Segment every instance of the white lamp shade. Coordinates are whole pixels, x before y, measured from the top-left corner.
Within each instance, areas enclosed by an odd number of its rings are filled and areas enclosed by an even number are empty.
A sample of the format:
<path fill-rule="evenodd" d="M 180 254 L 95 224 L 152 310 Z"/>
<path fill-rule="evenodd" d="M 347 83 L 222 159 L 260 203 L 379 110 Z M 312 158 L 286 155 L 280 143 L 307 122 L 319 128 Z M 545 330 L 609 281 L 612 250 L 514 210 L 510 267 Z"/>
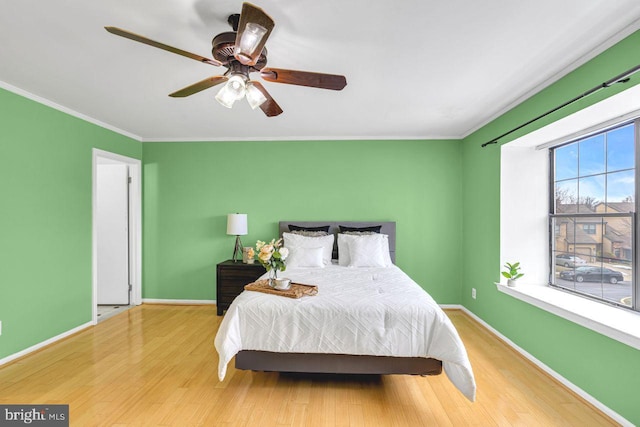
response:
<path fill-rule="evenodd" d="M 230 88 L 225 84 L 220 90 L 214 98 L 222 105 L 227 108 L 231 108 L 236 100 L 236 96 Z"/>
<path fill-rule="evenodd" d="M 263 104 L 267 99 L 261 91 L 257 87 L 252 84 L 254 83 L 249 82 L 246 87 L 246 98 L 248 102 L 252 109 L 255 109 Z"/>
<path fill-rule="evenodd" d="M 216 100 L 222 105 L 231 109 L 235 101 L 240 99 L 245 96 L 246 86 L 245 78 L 238 74 L 234 74 L 228 79 L 227 83 L 223 86 L 215 97 Z"/>
<path fill-rule="evenodd" d="M 236 100 L 242 99 L 245 95 L 246 85 L 245 78 L 239 74 L 235 74 L 231 76 L 226 84 L 233 95 L 235 96 Z"/>
<path fill-rule="evenodd" d="M 267 32 L 266 28 L 256 23 L 248 22 L 242 34 L 239 44 L 235 46 L 234 54 L 241 57 L 239 59 L 241 63 L 249 62 L 256 52 L 263 38 Z"/>
<path fill-rule="evenodd" d="M 237 213 L 235 214 L 228 214 L 227 219 L 227 235 L 248 235 L 247 214 L 241 214 Z"/>

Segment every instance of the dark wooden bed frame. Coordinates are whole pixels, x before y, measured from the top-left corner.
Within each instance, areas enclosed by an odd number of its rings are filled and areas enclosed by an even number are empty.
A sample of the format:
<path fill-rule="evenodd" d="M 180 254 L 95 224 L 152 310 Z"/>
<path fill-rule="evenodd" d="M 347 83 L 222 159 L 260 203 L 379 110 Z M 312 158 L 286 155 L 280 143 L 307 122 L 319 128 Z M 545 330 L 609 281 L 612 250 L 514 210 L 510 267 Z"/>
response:
<path fill-rule="evenodd" d="M 336 354 L 302 353 L 280 353 L 244 350 L 236 354 L 235 365 L 237 369 L 257 371 L 336 374 L 400 374 L 423 375 L 439 375 L 442 371 L 442 361 L 433 358 L 376 356 Z"/>
<path fill-rule="evenodd" d="M 422 375 L 439 375 L 442 371 L 442 361 L 432 358 L 376 356 L 337 354 L 299 353 L 279 353 L 259 351 L 242 350 L 235 357 L 235 365 L 236 369 L 260 371 L 335 374 L 399 374 Z M 364 227 L 382 225 L 381 233 L 389 235 L 390 257 L 395 264 L 396 222 L 363 222 L 335 221 L 280 221 L 279 226 L 279 233 L 288 232 L 290 224 L 306 227 L 315 227 L 329 225 L 329 233 L 338 234 L 340 225 L 352 227 Z M 337 259 L 337 238 L 335 238 L 333 259 Z"/>

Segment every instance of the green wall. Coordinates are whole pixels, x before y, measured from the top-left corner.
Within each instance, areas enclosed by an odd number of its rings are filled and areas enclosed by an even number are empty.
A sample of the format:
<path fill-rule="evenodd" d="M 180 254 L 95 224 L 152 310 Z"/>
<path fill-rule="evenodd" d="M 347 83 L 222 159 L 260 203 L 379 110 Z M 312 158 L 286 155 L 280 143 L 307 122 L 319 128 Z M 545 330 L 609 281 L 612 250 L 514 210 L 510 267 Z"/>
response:
<path fill-rule="evenodd" d="M 144 298 L 179 299 L 215 299 L 215 263 L 231 258 L 235 237 L 226 235 L 226 214 L 235 212 L 248 213 L 249 235 L 243 237 L 243 243 L 248 246 L 277 236 L 279 220 L 392 220 L 397 222 L 397 263 L 441 303 L 458 303 L 460 299 L 460 278 L 458 273 L 462 239 L 461 224 L 461 147 L 459 141 L 304 141 L 270 142 L 144 143 Z"/>
<path fill-rule="evenodd" d="M 92 166 L 92 146 L 136 158 L 142 155 L 142 144 L 120 135 L 7 91 L 0 89 L 0 270 L 0 319 L 2 323 L 2 334 L 0 338 L 0 359 L 91 321 L 92 311 L 91 254 Z"/>
<path fill-rule="evenodd" d="M 468 137 L 463 142 L 463 223 L 464 235 L 463 256 L 464 274 L 462 284 L 462 304 L 521 347 L 576 385 L 635 424 L 640 425 L 640 411 L 638 407 L 640 392 L 640 351 L 515 299 L 497 291 L 494 282 L 499 280 L 500 263 L 500 148 L 498 144 L 480 148 L 481 144 L 591 88 L 640 63 L 640 31 L 629 37 L 546 89 Z M 506 142 L 639 83 L 640 75 L 635 75 L 631 82 L 601 91 L 501 141 Z M 471 299 L 471 290 L 477 288 L 477 300 Z M 514 203 L 525 195 L 514 195 Z"/>

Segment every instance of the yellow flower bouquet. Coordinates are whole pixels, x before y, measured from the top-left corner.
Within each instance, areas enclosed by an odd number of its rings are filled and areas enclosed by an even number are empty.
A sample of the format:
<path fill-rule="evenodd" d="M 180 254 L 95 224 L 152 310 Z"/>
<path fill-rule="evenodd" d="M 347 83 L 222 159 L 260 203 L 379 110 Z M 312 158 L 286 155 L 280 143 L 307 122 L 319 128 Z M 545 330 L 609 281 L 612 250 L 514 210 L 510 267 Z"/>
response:
<path fill-rule="evenodd" d="M 282 246 L 282 238 L 277 240 L 273 239 L 268 243 L 258 240 L 256 244 L 257 257 L 259 262 L 261 263 L 270 274 L 270 279 L 274 279 L 277 278 L 277 271 L 286 271 L 286 266 L 285 261 L 289 253 L 287 248 Z"/>

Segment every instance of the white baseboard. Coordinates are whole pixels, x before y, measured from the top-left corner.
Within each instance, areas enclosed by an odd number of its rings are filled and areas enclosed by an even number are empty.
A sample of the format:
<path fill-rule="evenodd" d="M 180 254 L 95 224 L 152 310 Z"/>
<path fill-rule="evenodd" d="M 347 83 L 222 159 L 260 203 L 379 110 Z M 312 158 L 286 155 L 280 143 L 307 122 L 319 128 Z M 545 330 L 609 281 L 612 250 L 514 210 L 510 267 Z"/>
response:
<path fill-rule="evenodd" d="M 442 305 L 442 309 L 460 309 L 508 345 L 546 373 L 609 417 L 623 426 L 633 427 L 634 425 L 622 416 L 605 405 L 582 389 L 571 382 L 542 362 L 513 342 L 465 307 L 461 305 Z"/>
<path fill-rule="evenodd" d="M 217 300 L 197 300 L 175 299 L 155 299 L 143 298 L 141 303 L 157 304 L 180 305 L 215 305 Z"/>
<path fill-rule="evenodd" d="M 56 342 L 89 327 L 95 324 L 92 322 L 88 322 L 84 324 L 63 333 L 46 340 L 23 350 L 8 356 L 0 360 L 0 366 L 31 353 Z"/>
<path fill-rule="evenodd" d="M 443 309 L 452 309 L 465 310 L 466 313 L 466 310 L 462 305 L 456 304 L 440 304 L 439 306 Z"/>

